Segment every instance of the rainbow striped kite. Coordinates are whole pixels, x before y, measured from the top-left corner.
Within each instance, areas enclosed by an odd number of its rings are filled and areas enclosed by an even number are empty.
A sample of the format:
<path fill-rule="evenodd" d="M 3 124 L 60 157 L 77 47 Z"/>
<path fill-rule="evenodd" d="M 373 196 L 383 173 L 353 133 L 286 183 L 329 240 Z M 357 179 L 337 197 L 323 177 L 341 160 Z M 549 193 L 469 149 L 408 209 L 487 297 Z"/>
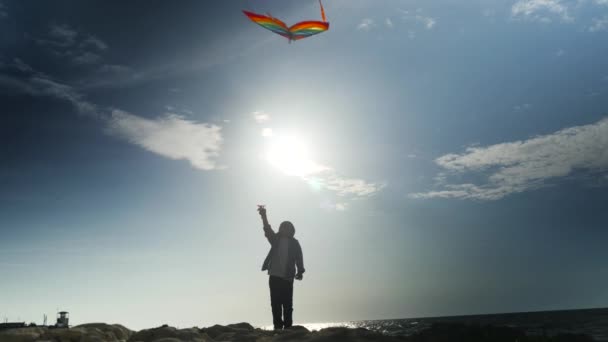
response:
<path fill-rule="evenodd" d="M 275 18 L 270 15 L 263 15 L 243 10 L 244 14 L 253 22 L 267 29 L 288 39 L 289 42 L 298 40 L 312 36 L 323 32 L 329 30 L 329 22 L 327 22 L 323 6 L 320 0 L 319 0 L 321 11 L 322 21 L 303 21 L 295 24 L 288 28 L 285 23 L 280 20 Z"/>

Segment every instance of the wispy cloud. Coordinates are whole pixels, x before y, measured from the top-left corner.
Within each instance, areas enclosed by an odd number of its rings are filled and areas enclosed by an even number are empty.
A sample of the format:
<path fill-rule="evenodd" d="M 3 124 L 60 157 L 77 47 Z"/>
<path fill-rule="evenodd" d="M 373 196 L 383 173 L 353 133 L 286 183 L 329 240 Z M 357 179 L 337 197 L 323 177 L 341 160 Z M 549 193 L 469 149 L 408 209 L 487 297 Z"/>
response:
<path fill-rule="evenodd" d="M 393 28 L 394 26 L 393 22 L 390 18 L 386 18 L 385 21 L 385 25 L 389 28 Z"/>
<path fill-rule="evenodd" d="M 312 178 L 320 181 L 321 185 L 327 189 L 335 192 L 340 196 L 347 196 L 364 197 L 372 195 L 381 190 L 384 186 L 383 184 L 371 183 L 361 179 L 344 177 L 339 175 L 332 169 L 328 168 L 326 171 L 321 171 L 316 177 L 318 178 Z"/>
<path fill-rule="evenodd" d="M 74 63 L 83 65 L 90 64 L 94 64 L 98 63 L 102 60 L 101 56 L 95 53 L 89 52 L 83 52 L 83 53 L 74 57 L 73 60 Z"/>
<path fill-rule="evenodd" d="M 374 183 L 358 178 L 347 177 L 338 171 L 333 167 L 315 160 L 309 156 L 303 143 L 296 138 L 291 136 L 283 136 L 270 127 L 266 127 L 262 130 L 261 134 L 268 144 L 268 148 L 266 152 L 266 158 L 269 163 L 279 169 L 284 173 L 298 178 L 310 185 L 312 189 L 319 190 L 323 189 L 335 193 L 337 196 L 348 199 L 368 197 L 380 191 L 385 185 L 384 183 Z M 346 203 L 342 200 L 339 204 L 321 205 L 324 209 L 346 210 Z M 269 124 L 270 116 L 266 112 L 256 111 L 253 115 L 265 114 L 264 120 L 257 122 L 260 123 Z"/>
<path fill-rule="evenodd" d="M 67 25 L 53 25 L 50 27 L 49 36 L 52 39 L 46 40 L 41 40 L 41 43 L 45 44 L 49 44 L 57 46 L 66 47 L 74 45 L 78 33 L 73 29 Z"/>
<path fill-rule="evenodd" d="M 591 32 L 595 32 L 604 31 L 608 30 L 608 16 L 605 16 L 601 18 L 594 18 L 591 25 L 588 30 Z"/>
<path fill-rule="evenodd" d="M 563 21 L 572 21 L 573 19 L 569 12 L 569 7 L 560 0 L 519 0 L 512 6 L 511 10 L 512 16 L 518 18 L 523 18 L 531 20 L 537 20 L 543 22 L 552 22 L 552 17 L 556 16 Z"/>
<path fill-rule="evenodd" d="M 45 95 L 69 102 L 79 114 L 87 116 L 96 117 L 100 116 L 97 109 L 97 106 L 90 102 L 84 99 L 84 96 L 70 86 L 43 76 L 32 76 L 29 81 L 36 93 L 31 95 Z"/>
<path fill-rule="evenodd" d="M 102 51 L 107 49 L 109 47 L 108 46 L 105 42 L 98 38 L 90 34 L 87 38 L 82 41 L 80 45 L 83 47 L 93 47 L 97 49 Z"/>
<path fill-rule="evenodd" d="M 181 75 L 190 75 L 216 66 L 225 64 L 247 55 L 252 52 L 275 40 L 273 36 L 251 43 L 250 34 L 246 31 L 241 31 L 227 40 L 220 40 L 193 53 L 187 54 L 178 54 L 175 58 L 165 59 L 161 62 L 148 65 L 130 66 L 116 65 L 102 66 L 103 75 L 98 75 L 93 79 L 82 81 L 82 87 L 87 89 L 96 88 L 115 88 L 128 87 L 154 80 L 160 80 Z"/>
<path fill-rule="evenodd" d="M 4 75 L 0 77 L 0 86 L 12 92 L 23 93 L 33 96 L 43 96 L 50 97 L 70 103 L 79 114 L 86 116 L 99 118 L 100 115 L 96 106 L 87 100 L 83 94 L 71 86 L 54 79 L 48 75 L 38 71 L 22 60 L 18 58 L 14 58 L 13 62 L 4 66 L 4 68 L 8 68 L 14 72 L 18 72 L 20 76 L 14 76 Z"/>
<path fill-rule="evenodd" d="M 0 1 L 0 19 L 2 19 L 8 17 L 8 12 L 7 14 L 6 8 L 2 1 Z"/>
<path fill-rule="evenodd" d="M 99 70 L 99 72 L 103 73 L 122 74 L 128 73 L 132 72 L 132 69 L 128 67 L 123 65 L 110 64 L 106 64 L 102 66 L 101 66 Z M 171 88 L 173 92 L 178 92 L 177 88 Z"/>
<path fill-rule="evenodd" d="M 193 167 L 203 170 L 212 170 L 220 168 L 216 160 L 221 150 L 222 140 L 221 127 L 205 123 L 200 123 L 186 119 L 178 115 L 169 113 L 162 117 L 154 119 L 143 118 L 121 110 L 113 110 L 108 126 L 109 133 L 120 137 L 149 151 L 171 159 L 183 159 L 189 161 Z"/>
<path fill-rule="evenodd" d="M 85 96 L 73 87 L 35 70 L 20 59 L 15 59 L 13 64 L 1 66 L 17 69 L 27 75 L 24 79 L 0 75 L 0 87 L 7 87 L 14 91 L 24 93 L 33 96 L 48 96 L 71 104 L 77 113 L 83 115 L 97 119 L 107 129 L 108 133 L 126 140 L 145 149 L 171 159 L 186 159 L 195 167 L 204 170 L 212 170 L 222 168 L 215 162 L 221 150 L 222 140 L 221 127 L 215 125 L 188 120 L 179 115 L 168 113 L 162 117 L 154 119 L 148 119 L 117 109 L 110 111 L 101 109 L 93 103 L 85 99 Z"/>
<path fill-rule="evenodd" d="M 487 8 L 482 10 L 482 15 L 489 18 L 497 16 L 496 15 L 496 9 L 492 8 Z"/>
<path fill-rule="evenodd" d="M 264 123 L 270 120 L 270 116 L 269 114 L 262 111 L 254 111 L 253 114 L 254 120 L 258 123 Z"/>
<path fill-rule="evenodd" d="M 101 53 L 108 49 L 108 45 L 103 41 L 97 37 L 89 34 L 79 32 L 68 25 L 59 25 L 55 24 L 50 26 L 47 36 L 48 37 L 33 39 L 40 45 L 48 48 L 52 54 L 58 57 L 67 59 L 77 65 L 91 65 L 100 64 L 103 60 Z"/>
<path fill-rule="evenodd" d="M 325 200 L 320 203 L 320 208 L 330 211 L 343 211 L 347 210 L 348 206 L 348 204 L 343 202 L 334 202 L 329 200 Z"/>
<path fill-rule="evenodd" d="M 364 18 L 359 24 L 357 27 L 358 30 L 367 31 L 369 31 L 373 29 L 376 25 L 373 19 L 369 18 Z"/>
<path fill-rule="evenodd" d="M 29 65 L 20 59 L 18 58 L 14 58 L 13 60 L 15 68 L 20 71 L 26 73 L 30 73 L 34 72 L 34 69 Z"/>
<path fill-rule="evenodd" d="M 410 194 L 414 198 L 453 198 L 491 200 L 497 200 L 514 193 L 518 193 L 550 185 L 552 181 L 561 177 L 572 175 L 576 172 L 601 173 L 608 171 L 608 117 L 593 124 L 571 127 L 546 135 L 519 141 L 498 144 L 485 147 L 470 147 L 462 154 L 448 154 L 435 159 L 436 164 L 445 170 L 440 175 L 441 183 L 445 182 L 440 190 Z M 449 184 L 447 180 L 451 177 L 477 175 L 486 180 L 480 184 L 466 183 Z"/>
<path fill-rule="evenodd" d="M 532 105 L 528 103 L 523 103 L 525 104 L 516 105 L 513 107 L 513 111 L 519 113 L 527 111 L 531 109 L 532 107 Z"/>
<path fill-rule="evenodd" d="M 425 29 L 429 30 L 435 27 L 437 23 L 437 19 L 423 14 L 424 12 L 422 8 L 418 8 L 414 10 L 410 10 L 398 9 L 401 14 L 402 18 L 405 22 L 412 22 L 418 25 L 423 25 Z"/>

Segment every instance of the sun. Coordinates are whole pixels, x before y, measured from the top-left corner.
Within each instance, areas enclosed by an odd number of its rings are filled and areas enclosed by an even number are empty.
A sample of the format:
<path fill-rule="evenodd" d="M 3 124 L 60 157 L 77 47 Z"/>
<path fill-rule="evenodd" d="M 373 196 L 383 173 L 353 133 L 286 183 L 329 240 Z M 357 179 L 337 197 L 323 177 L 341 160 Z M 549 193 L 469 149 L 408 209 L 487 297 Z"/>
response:
<path fill-rule="evenodd" d="M 309 145 L 302 140 L 294 136 L 277 136 L 270 138 L 266 152 L 266 160 L 273 166 L 285 174 L 291 176 L 304 177 L 321 172 L 328 168 L 315 162 L 312 158 Z"/>

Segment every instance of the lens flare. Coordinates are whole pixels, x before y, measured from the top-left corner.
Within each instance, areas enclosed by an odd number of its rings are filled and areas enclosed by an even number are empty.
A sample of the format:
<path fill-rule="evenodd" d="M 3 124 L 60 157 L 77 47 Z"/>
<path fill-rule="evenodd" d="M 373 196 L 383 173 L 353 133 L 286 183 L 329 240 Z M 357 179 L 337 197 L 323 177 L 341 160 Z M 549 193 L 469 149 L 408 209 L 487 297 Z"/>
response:
<path fill-rule="evenodd" d="M 301 140 L 293 136 L 283 136 L 274 138 L 270 143 L 266 155 L 267 161 L 286 175 L 301 177 L 305 177 L 314 174 L 327 170 L 328 168 L 313 161 L 310 155 L 310 151 L 308 145 Z"/>

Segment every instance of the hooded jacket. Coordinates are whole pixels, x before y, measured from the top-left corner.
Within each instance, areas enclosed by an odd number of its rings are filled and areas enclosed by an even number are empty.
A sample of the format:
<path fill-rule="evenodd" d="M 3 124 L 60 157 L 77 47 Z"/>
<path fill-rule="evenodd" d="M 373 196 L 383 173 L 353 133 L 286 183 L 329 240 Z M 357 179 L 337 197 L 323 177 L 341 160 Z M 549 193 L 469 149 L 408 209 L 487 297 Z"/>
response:
<path fill-rule="evenodd" d="M 298 274 L 303 274 L 305 271 L 303 263 L 303 256 L 301 247 L 298 241 L 292 236 L 288 236 L 289 241 L 288 250 L 288 255 L 286 267 L 286 278 L 293 278 Z M 269 270 L 273 254 L 278 252 L 278 246 L 279 240 L 282 234 L 280 233 L 275 233 L 269 225 L 264 226 L 265 235 L 271 245 L 271 248 L 264 261 L 262 267 L 262 271 Z"/>

